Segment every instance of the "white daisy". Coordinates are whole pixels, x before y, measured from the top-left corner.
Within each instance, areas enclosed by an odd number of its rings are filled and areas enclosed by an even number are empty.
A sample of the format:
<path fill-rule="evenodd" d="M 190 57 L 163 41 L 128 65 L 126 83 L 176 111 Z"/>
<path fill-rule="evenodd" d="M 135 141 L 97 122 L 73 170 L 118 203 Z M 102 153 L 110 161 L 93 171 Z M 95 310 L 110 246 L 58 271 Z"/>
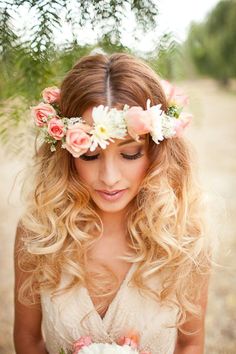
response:
<path fill-rule="evenodd" d="M 91 151 L 94 151 L 98 145 L 103 148 L 104 148 L 110 143 L 106 140 L 111 140 L 112 136 L 112 126 L 111 122 L 108 118 L 108 113 L 109 107 L 105 107 L 101 105 L 97 107 L 94 107 L 92 112 L 93 122 L 93 128 L 90 132 L 92 141 L 92 144 L 90 148 Z"/>
<path fill-rule="evenodd" d="M 102 138 L 95 134 L 92 134 L 91 139 L 91 144 L 90 148 L 89 148 L 91 152 L 95 150 L 98 147 L 96 146 L 100 146 L 103 150 L 104 149 L 109 145 L 109 141 Z M 113 140 L 111 139 L 109 140 L 113 142 Z"/>
<path fill-rule="evenodd" d="M 102 148 L 105 149 L 108 144 L 109 146 L 109 141 L 114 142 L 113 138 L 123 139 L 127 132 L 126 123 L 124 119 L 124 111 L 119 111 L 115 108 L 109 109 L 109 107 L 105 107 L 101 105 L 93 108 L 92 114 L 94 125 L 93 123 L 93 128 L 90 133 L 91 134 L 92 144 L 90 148 L 91 151 L 94 151 L 98 145 Z"/>

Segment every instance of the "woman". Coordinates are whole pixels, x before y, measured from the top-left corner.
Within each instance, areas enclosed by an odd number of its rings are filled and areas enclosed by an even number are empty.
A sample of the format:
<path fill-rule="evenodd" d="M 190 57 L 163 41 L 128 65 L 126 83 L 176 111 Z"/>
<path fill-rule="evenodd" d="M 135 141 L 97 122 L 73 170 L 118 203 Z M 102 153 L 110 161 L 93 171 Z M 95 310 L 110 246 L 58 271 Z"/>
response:
<path fill-rule="evenodd" d="M 181 134 L 189 119 L 181 110 L 186 99 L 178 91 L 176 95 L 169 85 L 166 97 L 159 77 L 143 62 L 130 55 L 117 53 L 110 56 L 99 54 L 84 57 L 78 61 L 62 82 L 61 89 L 51 88 L 43 91 L 44 102 L 32 109 L 35 122 L 43 134 L 43 142 L 39 147 L 35 157 L 35 171 L 25 213 L 17 229 L 15 253 L 16 264 L 15 317 L 14 339 L 17 354 L 56 354 L 62 349 L 67 351 L 72 349 L 73 342 L 84 336 L 90 336 L 93 342 L 111 343 L 119 341 L 130 333 L 135 333 L 139 339 L 139 350 L 159 354 L 201 354 L 204 349 L 204 321 L 206 308 L 208 271 L 210 264 L 202 212 L 201 195 L 194 178 L 190 150 Z"/>

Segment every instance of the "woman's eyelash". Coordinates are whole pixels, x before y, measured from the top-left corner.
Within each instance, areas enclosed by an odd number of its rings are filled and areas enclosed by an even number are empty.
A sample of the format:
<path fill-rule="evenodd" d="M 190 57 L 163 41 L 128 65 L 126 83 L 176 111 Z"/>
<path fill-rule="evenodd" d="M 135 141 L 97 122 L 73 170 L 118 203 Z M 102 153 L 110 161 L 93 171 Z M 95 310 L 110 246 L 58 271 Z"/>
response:
<path fill-rule="evenodd" d="M 79 157 L 80 159 L 88 161 L 97 159 L 97 158 L 99 155 L 100 154 L 94 155 L 89 156 L 91 155 L 86 155 L 84 154 Z"/>
<path fill-rule="evenodd" d="M 133 155 L 129 155 L 122 153 L 121 155 L 126 159 L 127 159 L 131 160 L 141 158 L 139 157 L 143 156 L 141 152 L 139 152 Z M 98 158 L 99 154 L 93 155 L 86 155 L 84 154 L 80 156 L 80 158 L 86 161 L 89 161 L 94 160 Z"/>
<path fill-rule="evenodd" d="M 132 160 L 132 159 L 136 159 L 141 157 L 142 156 L 143 156 L 141 152 L 139 152 L 133 155 L 129 155 L 121 153 L 123 154 L 121 154 L 124 158 Z"/>

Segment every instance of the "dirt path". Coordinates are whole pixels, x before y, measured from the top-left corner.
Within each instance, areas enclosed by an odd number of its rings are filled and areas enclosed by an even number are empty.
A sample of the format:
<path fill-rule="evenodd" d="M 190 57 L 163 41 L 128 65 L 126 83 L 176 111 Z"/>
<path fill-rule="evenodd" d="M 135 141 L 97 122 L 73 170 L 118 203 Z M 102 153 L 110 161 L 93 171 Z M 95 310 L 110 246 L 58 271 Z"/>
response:
<path fill-rule="evenodd" d="M 236 247 L 236 147 L 236 95 L 222 90 L 210 80 L 200 81 L 185 83 L 186 90 L 191 93 L 191 107 L 195 115 L 195 124 L 193 124 L 189 133 L 194 142 L 199 158 L 199 163 L 201 167 L 201 173 L 202 181 L 209 195 L 211 201 L 212 227 L 219 239 L 219 263 L 223 266 L 215 269 L 210 288 L 208 310 L 206 324 L 207 335 L 206 338 L 206 354 L 236 354 L 236 284 L 235 279 L 236 261 L 235 257 Z"/>
<path fill-rule="evenodd" d="M 235 280 L 236 260 L 235 254 L 236 250 L 236 162 L 235 158 L 236 148 L 236 95 L 222 90 L 211 80 L 198 80 L 196 81 L 186 82 L 182 85 L 191 96 L 191 109 L 195 116 L 192 126 L 188 132 L 188 136 L 194 142 L 199 158 L 199 164 L 201 168 L 201 178 L 210 198 L 214 225 L 220 240 L 219 261 L 225 267 L 217 268 L 211 282 L 207 317 L 206 322 L 206 354 L 236 354 L 236 284 Z M 13 261 L 12 257 L 15 227 L 21 211 L 21 206 L 19 200 L 19 187 L 21 183 L 19 177 L 9 198 L 9 191 L 11 190 L 15 175 L 23 166 L 23 162 L 7 158 L 4 153 L 0 152 L 1 171 L 0 182 L 0 228 L 1 246 L 0 269 L 1 288 L 0 299 L 1 306 L 0 319 L 1 326 L 0 339 L 0 354 L 13 354 L 12 337 L 13 309 Z"/>

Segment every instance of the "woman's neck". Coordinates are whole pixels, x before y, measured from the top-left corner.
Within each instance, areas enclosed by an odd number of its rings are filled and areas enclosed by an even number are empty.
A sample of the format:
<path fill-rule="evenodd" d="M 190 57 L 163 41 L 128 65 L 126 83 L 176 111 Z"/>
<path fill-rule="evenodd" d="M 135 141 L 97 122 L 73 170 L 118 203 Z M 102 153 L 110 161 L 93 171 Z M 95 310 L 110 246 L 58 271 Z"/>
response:
<path fill-rule="evenodd" d="M 120 235 L 121 238 L 125 238 L 127 233 L 127 231 L 126 212 L 124 211 L 117 213 L 105 213 L 101 211 L 98 213 L 102 220 L 103 226 L 103 236 L 106 237 L 113 238 L 111 237 L 117 238 L 117 235 Z"/>

